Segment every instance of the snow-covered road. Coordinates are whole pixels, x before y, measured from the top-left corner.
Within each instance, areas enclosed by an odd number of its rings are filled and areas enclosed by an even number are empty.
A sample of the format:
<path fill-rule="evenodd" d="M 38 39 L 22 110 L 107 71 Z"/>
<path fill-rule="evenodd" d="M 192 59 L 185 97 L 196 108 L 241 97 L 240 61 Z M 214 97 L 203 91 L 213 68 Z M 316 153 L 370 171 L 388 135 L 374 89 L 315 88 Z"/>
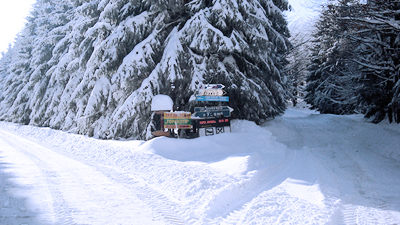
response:
<path fill-rule="evenodd" d="M 32 220 L 39 224 L 127 224 L 160 224 L 157 217 L 151 213 L 152 211 L 136 194 L 143 194 L 143 188 L 139 186 L 135 180 L 119 178 L 115 179 L 110 178 L 113 173 L 112 169 L 108 169 L 107 173 L 102 173 L 101 169 L 82 163 L 36 143 L 8 132 L 0 130 L 1 161 L 9 163 L 4 169 L 15 177 L 1 186 L 11 193 L 16 193 L 17 197 L 7 196 L 2 195 L 1 224 L 32 224 Z M 17 201 L 26 201 L 27 206 L 21 205 L 13 206 L 13 204 L 21 204 Z"/>
<path fill-rule="evenodd" d="M 183 139 L 156 138 L 150 141 L 106 141 L 49 129 L 32 127 L 0 122 L 0 224 L 400 224 L 400 125 L 382 123 L 378 125 L 367 123 L 359 115 L 351 116 L 320 115 L 308 110 L 298 109 L 289 109 L 284 116 L 268 122 L 261 127 L 247 121 L 234 121 L 231 133 L 189 140 Z"/>
<path fill-rule="evenodd" d="M 340 201 L 332 218 L 333 224 L 395 224 L 400 223 L 400 156 L 400 125 L 384 124 L 377 125 L 363 122 L 362 115 L 352 116 L 314 115 L 305 114 L 306 117 L 299 117 L 296 113 L 294 117 L 287 115 L 264 125 L 277 137 L 277 141 L 285 144 L 290 149 L 308 152 L 309 157 L 313 162 L 318 163 L 320 168 L 313 166 L 313 170 L 318 170 L 321 172 L 318 182 L 324 196 L 336 198 Z M 308 174 L 316 174 L 314 171 Z"/>

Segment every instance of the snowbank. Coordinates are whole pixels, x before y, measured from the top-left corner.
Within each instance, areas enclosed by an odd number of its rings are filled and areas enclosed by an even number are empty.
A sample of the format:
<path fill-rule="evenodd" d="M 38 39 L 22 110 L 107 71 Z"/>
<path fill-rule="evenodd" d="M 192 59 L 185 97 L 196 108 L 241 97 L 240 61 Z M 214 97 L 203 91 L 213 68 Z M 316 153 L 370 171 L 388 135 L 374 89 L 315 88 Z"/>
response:
<path fill-rule="evenodd" d="M 249 121 L 235 120 L 232 124 L 232 132 L 189 140 L 185 139 L 156 138 L 149 141 L 124 141 L 100 140 L 50 129 L 16 125 L 10 123 L 0 122 L 0 129 L 10 131 L 84 163 L 98 167 L 105 173 L 109 170 L 117 171 L 121 176 L 140 182 L 153 191 L 160 205 L 167 204 L 169 209 L 177 214 L 181 220 L 189 224 L 331 224 L 350 223 L 354 218 L 360 223 L 369 223 L 377 220 L 377 224 L 394 223 L 400 220 L 400 184 L 398 178 L 400 174 L 399 164 L 400 160 L 399 125 L 381 124 L 377 125 L 364 122 L 362 116 L 345 116 L 319 115 L 309 110 L 297 108 L 288 110 L 284 116 L 268 122 L 261 127 Z"/>

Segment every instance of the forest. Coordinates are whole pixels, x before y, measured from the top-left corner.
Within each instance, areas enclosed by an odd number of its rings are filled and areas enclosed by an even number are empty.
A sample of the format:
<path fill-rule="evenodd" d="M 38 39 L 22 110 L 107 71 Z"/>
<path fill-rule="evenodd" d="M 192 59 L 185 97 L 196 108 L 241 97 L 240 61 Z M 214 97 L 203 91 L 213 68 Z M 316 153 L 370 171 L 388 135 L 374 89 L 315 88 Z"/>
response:
<path fill-rule="evenodd" d="M 323 5 L 311 39 L 303 42 L 290 34 L 284 12 L 291 9 L 287 0 L 119 0 L 37 0 L 26 25 L 7 52 L 3 53 L 0 62 L 0 120 L 51 128 L 106 139 L 128 138 L 133 139 L 149 139 L 154 128 L 154 113 L 150 109 L 151 100 L 155 95 L 164 94 L 172 98 L 176 110 L 191 112 L 196 105 L 196 96 L 202 84 L 222 83 L 230 99 L 228 105 L 235 110 L 231 113 L 233 118 L 254 121 L 258 124 L 282 114 L 290 101 L 295 102 L 304 95 L 304 100 L 321 113 L 345 114 L 362 113 L 376 123 L 385 119 L 400 123 L 399 45 L 400 41 L 400 1 L 366 1 L 348 0 L 330 1 Z"/>
<path fill-rule="evenodd" d="M 399 49 L 400 41 L 400 1 L 384 0 L 371 0 L 364 2 L 349 0 L 336 1 L 324 6 L 320 17 L 315 26 L 315 32 L 313 36 L 311 52 L 307 68 L 308 72 L 306 80 L 307 84 L 305 100 L 322 113 L 344 114 L 361 113 L 367 118 L 371 118 L 371 122 L 378 123 L 387 118 L 391 122 L 400 122 L 400 83 L 399 79 L 400 65 L 400 53 Z"/>

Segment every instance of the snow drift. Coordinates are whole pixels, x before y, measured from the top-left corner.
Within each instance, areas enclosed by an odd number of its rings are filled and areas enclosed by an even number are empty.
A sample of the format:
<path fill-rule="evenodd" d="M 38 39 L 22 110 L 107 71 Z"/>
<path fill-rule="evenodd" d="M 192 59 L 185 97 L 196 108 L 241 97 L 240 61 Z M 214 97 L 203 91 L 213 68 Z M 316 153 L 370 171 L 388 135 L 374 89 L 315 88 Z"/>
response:
<path fill-rule="evenodd" d="M 398 178 L 400 174 L 400 145 L 398 141 L 400 130 L 398 125 L 384 123 L 377 125 L 366 123 L 361 115 L 345 116 L 321 115 L 298 109 L 290 109 L 284 116 L 268 122 L 260 127 L 249 121 L 237 120 L 233 122 L 232 132 L 218 135 L 190 140 L 182 139 L 156 138 L 146 142 L 129 140 L 112 141 L 100 140 L 50 129 L 16 125 L 4 122 L 0 123 L 0 140 L 10 142 L 11 135 L 17 135 L 42 146 L 62 156 L 79 161 L 108 177 L 120 185 L 130 189 L 130 194 L 135 193 L 148 207 L 143 207 L 144 213 L 150 215 L 152 210 L 161 216 L 155 217 L 158 224 L 345 224 L 394 224 L 400 221 L 400 184 Z M 77 223 L 86 223 L 93 220 L 84 203 L 69 197 L 70 191 L 63 194 L 69 208 L 75 208 L 87 213 L 76 215 L 71 211 L 71 220 Z M 9 170 L 16 176 L 23 176 L 15 168 L 23 157 L 17 158 L 11 157 L 13 151 L 6 151 L 2 149 L 0 153 L 4 160 L 9 163 Z M 122 208 L 134 204 L 110 197 L 107 201 L 111 201 L 119 212 L 124 212 Z M 58 223 L 45 215 L 51 210 L 46 208 L 38 208 L 38 218 L 51 223 Z M 135 220 L 124 219 L 121 223 L 130 224 L 140 224 Z M 113 220 L 99 213 L 99 221 L 109 221 Z M 46 150 L 35 150 L 37 158 Z M 107 212 L 115 208 L 101 208 L 98 202 L 101 211 Z M 25 181 L 20 179 L 22 187 Z"/>

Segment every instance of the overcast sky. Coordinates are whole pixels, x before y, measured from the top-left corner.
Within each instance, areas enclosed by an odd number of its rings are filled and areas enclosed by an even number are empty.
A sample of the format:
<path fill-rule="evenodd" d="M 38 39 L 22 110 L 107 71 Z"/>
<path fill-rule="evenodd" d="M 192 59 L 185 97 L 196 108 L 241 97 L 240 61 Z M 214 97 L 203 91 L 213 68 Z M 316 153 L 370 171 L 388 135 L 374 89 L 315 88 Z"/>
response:
<path fill-rule="evenodd" d="M 32 4 L 36 2 L 35 0 L 1 0 L 0 7 L 0 29 L 1 33 L 0 38 L 0 52 L 4 52 L 8 49 L 8 45 L 13 43 L 16 36 L 21 30 L 26 22 L 25 18 L 29 15 L 30 11 L 32 8 Z M 289 20 L 292 21 L 302 19 L 305 17 L 309 17 L 316 14 L 311 9 L 307 8 L 309 0 L 289 0 L 290 4 L 294 7 L 294 11 L 289 13 L 288 16 Z"/>

